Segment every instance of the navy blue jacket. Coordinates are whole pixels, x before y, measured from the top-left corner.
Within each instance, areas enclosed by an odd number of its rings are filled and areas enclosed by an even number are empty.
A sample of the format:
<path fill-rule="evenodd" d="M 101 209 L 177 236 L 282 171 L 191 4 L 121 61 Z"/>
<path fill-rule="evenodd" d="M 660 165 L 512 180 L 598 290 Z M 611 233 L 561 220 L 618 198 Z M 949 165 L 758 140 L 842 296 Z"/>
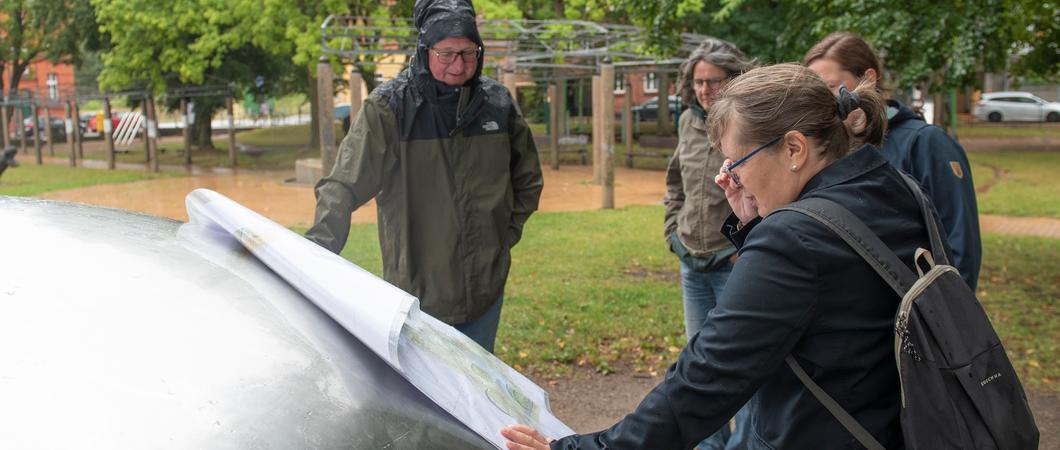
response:
<path fill-rule="evenodd" d="M 693 336 L 661 383 L 650 392 L 633 413 L 609 429 L 594 434 L 568 437 L 552 442 L 552 449 L 689 449 L 727 422 L 744 403 L 750 400 L 751 449 L 837 449 L 862 448 L 798 380 L 783 361 L 791 353 L 812 378 L 888 449 L 903 448 L 899 418 L 900 396 L 894 353 L 893 326 L 900 298 L 854 250 L 823 225 L 797 212 L 780 211 L 729 235 L 741 252 L 721 297 L 700 332 Z M 865 146 L 822 170 L 806 185 L 799 198 L 818 197 L 832 200 L 848 208 L 911 268 L 915 249 L 930 247 L 918 204 L 899 174 L 874 147 Z"/>
<path fill-rule="evenodd" d="M 888 131 L 881 149 L 882 154 L 891 164 L 914 177 L 922 186 L 938 212 L 952 253 L 951 264 L 958 269 L 962 277 L 974 291 L 976 287 L 982 257 L 979 222 L 975 190 L 969 163 L 963 148 L 940 128 L 926 123 L 921 117 L 900 103 L 892 100 L 888 102 L 889 106 L 897 109 L 897 113 L 889 119 Z"/>

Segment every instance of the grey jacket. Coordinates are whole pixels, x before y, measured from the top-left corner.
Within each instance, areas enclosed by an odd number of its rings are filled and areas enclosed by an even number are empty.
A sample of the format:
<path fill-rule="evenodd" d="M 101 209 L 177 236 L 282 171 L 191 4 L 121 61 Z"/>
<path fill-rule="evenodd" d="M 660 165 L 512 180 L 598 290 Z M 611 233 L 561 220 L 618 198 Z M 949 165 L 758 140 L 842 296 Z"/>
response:
<path fill-rule="evenodd" d="M 723 250 L 732 249 L 732 244 L 718 232 L 732 211 L 721 188 L 713 182 L 725 158 L 721 151 L 710 146 L 708 137 L 706 116 L 697 104 L 682 113 L 679 120 L 679 143 L 668 165 L 666 177 L 667 192 L 664 198 L 665 209 L 664 232 L 668 239 L 676 231 L 680 241 L 692 256 L 703 258 Z"/>

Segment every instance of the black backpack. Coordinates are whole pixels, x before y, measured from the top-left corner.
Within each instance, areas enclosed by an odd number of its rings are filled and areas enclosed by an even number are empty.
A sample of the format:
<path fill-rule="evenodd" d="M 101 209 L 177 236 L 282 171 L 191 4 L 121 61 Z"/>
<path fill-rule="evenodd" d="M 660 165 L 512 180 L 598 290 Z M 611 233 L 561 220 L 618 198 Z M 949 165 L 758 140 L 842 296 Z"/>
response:
<path fill-rule="evenodd" d="M 915 256 L 916 275 L 861 221 L 845 208 L 829 200 L 817 198 L 804 199 L 779 209 L 799 212 L 820 221 L 850 245 L 902 298 L 895 322 L 895 355 L 901 390 L 901 423 L 906 449 L 1038 449 L 1039 433 L 1021 384 L 995 331 L 975 295 L 948 261 L 933 210 L 916 181 L 903 174 L 907 185 L 917 198 L 929 233 L 932 250 L 918 249 Z M 882 450 L 883 446 L 811 379 L 790 355 L 785 360 L 798 378 L 865 448 Z"/>

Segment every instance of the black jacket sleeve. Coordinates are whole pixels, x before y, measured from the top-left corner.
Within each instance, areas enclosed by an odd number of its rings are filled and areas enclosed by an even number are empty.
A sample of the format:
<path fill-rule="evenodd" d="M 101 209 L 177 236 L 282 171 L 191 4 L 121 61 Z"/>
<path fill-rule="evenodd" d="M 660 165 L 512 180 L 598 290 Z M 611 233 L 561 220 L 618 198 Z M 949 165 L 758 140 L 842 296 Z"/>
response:
<path fill-rule="evenodd" d="M 567 437 L 553 442 L 552 449 L 689 449 L 725 424 L 765 381 L 781 368 L 783 361 L 799 340 L 814 316 L 818 297 L 818 274 L 812 242 L 805 242 L 799 233 L 783 222 L 782 217 L 794 214 L 782 212 L 756 223 L 747 236 L 723 294 L 700 332 L 693 336 L 661 383 L 651 391 L 634 412 L 607 430 L 587 435 Z"/>

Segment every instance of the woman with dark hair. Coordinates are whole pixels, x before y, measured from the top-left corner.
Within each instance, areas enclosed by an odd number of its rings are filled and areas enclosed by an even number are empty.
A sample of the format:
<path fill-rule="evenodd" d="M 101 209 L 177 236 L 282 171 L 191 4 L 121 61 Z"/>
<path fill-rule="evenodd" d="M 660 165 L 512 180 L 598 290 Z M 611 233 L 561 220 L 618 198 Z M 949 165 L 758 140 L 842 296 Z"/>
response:
<path fill-rule="evenodd" d="M 737 250 L 718 230 L 732 211 L 726 201 L 724 191 L 712 181 L 725 159 L 720 150 L 711 145 L 707 129 L 707 115 L 717 95 L 730 79 L 751 69 L 756 64 L 731 43 L 717 38 L 706 38 L 679 67 L 678 89 L 682 103 L 687 107 L 679 119 L 679 142 L 668 164 L 666 182 L 664 232 L 670 248 L 679 258 L 687 338 L 699 331 L 721 294 L 732 268 Z M 748 419 L 745 407 L 735 415 L 737 432 L 731 435 L 728 423 L 697 446 L 697 450 L 723 450 L 727 448 L 741 448 L 744 422 Z"/>
<path fill-rule="evenodd" d="M 940 128 L 926 123 L 921 116 L 896 100 L 887 100 L 888 130 L 880 150 L 885 158 L 893 165 L 917 179 L 931 199 L 940 216 L 952 253 L 951 259 L 965 281 L 975 291 L 981 262 L 981 245 L 975 189 L 969 164 L 963 148 Z M 821 77 L 835 91 L 842 85 L 851 88 L 863 82 L 874 86 L 878 92 L 885 92 L 881 85 L 882 66 L 875 52 L 859 35 L 849 32 L 837 32 L 825 37 L 806 53 L 802 62 Z"/>
<path fill-rule="evenodd" d="M 511 450 L 576 449 L 690 449 L 747 402 L 751 416 L 748 449 L 825 449 L 858 448 L 858 442 L 802 384 L 784 360 L 790 355 L 807 374 L 885 448 L 902 448 L 899 380 L 893 351 L 894 315 L 901 299 L 860 255 L 828 227 L 806 215 L 780 208 L 801 199 L 818 198 L 839 203 L 868 226 L 912 270 L 916 248 L 931 248 L 918 199 L 899 172 L 873 146 L 881 143 L 886 125 L 884 102 L 874 88 L 864 83 L 851 92 L 842 88 L 838 99 L 818 75 L 798 64 L 782 64 L 752 70 L 734 79 L 711 108 L 709 127 L 712 144 L 726 155 L 727 161 L 714 181 L 723 188 L 733 212 L 723 229 L 740 253 L 722 297 L 699 332 L 695 334 L 666 375 L 632 413 L 606 431 L 561 438 L 550 443 L 534 429 L 519 424 L 501 430 Z M 860 110 L 863 117 L 856 123 L 847 123 L 850 112 Z"/>

